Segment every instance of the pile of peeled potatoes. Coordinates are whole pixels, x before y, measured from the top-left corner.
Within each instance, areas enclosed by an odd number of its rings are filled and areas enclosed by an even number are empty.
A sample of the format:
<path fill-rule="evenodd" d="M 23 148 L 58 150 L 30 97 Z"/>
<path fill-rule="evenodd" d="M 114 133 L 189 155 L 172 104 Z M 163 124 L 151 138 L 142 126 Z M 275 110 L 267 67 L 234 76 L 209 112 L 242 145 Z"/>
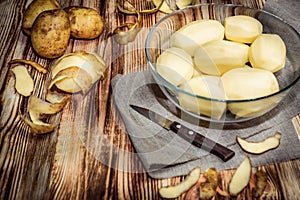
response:
<path fill-rule="evenodd" d="M 179 87 L 188 92 L 204 97 L 223 100 L 245 100 L 258 98 L 272 94 L 279 91 L 279 84 L 274 73 L 284 68 L 286 56 L 286 47 L 281 37 L 277 34 L 263 33 L 263 25 L 256 19 L 250 16 L 240 15 L 234 16 L 226 17 L 223 24 L 216 20 L 198 20 L 187 24 L 172 34 L 170 38 L 171 47 L 167 49 L 159 55 L 156 65 L 157 72 L 165 79 L 174 85 Z M 269 107 L 261 101 L 256 103 L 260 105 L 232 103 L 227 105 L 223 102 L 215 101 L 209 101 L 179 92 L 178 98 L 180 105 L 184 108 L 192 112 L 209 116 L 216 119 L 220 119 L 227 109 L 237 117 L 252 117 Z"/>

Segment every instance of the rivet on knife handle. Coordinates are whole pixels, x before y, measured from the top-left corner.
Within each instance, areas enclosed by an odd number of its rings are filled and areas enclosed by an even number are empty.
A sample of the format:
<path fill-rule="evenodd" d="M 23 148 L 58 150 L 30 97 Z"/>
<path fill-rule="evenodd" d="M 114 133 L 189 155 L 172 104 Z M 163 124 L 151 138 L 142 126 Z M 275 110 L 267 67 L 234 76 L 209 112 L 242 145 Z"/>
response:
<path fill-rule="evenodd" d="M 190 129 L 175 121 L 170 125 L 170 130 L 171 130 L 178 134 L 178 135 L 186 140 L 195 146 L 196 146 L 215 155 L 220 158 L 225 162 L 232 158 L 235 154 L 233 151 L 226 147 L 196 132 Z"/>

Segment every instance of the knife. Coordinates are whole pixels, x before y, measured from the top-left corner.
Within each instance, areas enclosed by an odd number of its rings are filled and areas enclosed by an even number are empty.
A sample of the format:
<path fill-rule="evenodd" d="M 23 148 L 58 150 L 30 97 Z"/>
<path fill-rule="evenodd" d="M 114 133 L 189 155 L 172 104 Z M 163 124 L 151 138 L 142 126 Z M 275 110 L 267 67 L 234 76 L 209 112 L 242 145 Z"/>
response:
<path fill-rule="evenodd" d="M 184 139 L 195 146 L 213 154 L 221 159 L 225 162 L 232 158 L 235 154 L 235 152 L 224 146 L 212 140 L 193 130 L 175 121 L 170 120 L 155 112 L 148 109 L 144 108 L 134 105 L 130 105 L 130 107 L 145 117 L 158 124 L 164 128 L 172 131 L 182 138 Z"/>

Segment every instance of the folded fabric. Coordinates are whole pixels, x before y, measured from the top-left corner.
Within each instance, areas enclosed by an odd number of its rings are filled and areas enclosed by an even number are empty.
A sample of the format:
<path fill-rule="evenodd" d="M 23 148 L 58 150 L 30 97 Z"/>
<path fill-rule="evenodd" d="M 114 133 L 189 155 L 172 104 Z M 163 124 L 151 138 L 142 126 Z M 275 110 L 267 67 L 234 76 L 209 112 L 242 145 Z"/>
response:
<path fill-rule="evenodd" d="M 299 87 L 296 87 L 293 91 L 279 106 L 260 118 L 239 124 L 228 126 L 217 123 L 210 123 L 199 126 L 188 122 L 188 116 L 177 116 L 175 106 L 163 94 L 153 79 L 150 71 L 144 71 L 115 77 L 113 81 L 113 93 L 115 104 L 124 123 L 133 145 L 146 170 L 150 176 L 157 178 L 170 177 L 187 174 L 190 170 L 196 166 L 200 166 L 204 169 L 214 166 L 217 170 L 236 168 L 246 154 L 244 153 L 236 142 L 236 135 L 255 141 L 261 140 L 268 136 L 274 135 L 276 131 L 282 132 L 281 144 L 277 149 L 267 152 L 261 155 L 251 155 L 252 165 L 257 166 L 263 165 L 300 158 L 300 143 L 292 123 L 291 118 L 300 112 L 300 108 L 298 105 L 300 98 Z M 129 107 L 130 104 L 141 106 L 152 110 L 173 120 L 176 120 L 198 132 L 228 147 L 237 153 L 234 158 L 224 163 L 223 161 L 211 154 L 190 144 L 172 132 L 164 129 L 144 117 Z"/>

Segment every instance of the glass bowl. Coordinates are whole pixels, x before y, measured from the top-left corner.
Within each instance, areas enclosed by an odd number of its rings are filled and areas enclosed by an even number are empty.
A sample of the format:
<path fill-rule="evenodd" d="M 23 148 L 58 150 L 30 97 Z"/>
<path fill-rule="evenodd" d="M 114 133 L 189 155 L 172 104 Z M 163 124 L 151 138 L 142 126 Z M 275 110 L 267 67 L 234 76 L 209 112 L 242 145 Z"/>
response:
<path fill-rule="evenodd" d="M 182 111 L 192 116 L 202 120 L 226 123 L 233 123 L 246 121 L 263 115 L 277 106 L 292 88 L 300 80 L 300 36 L 295 29 L 278 17 L 267 12 L 242 6 L 229 4 L 199 4 L 179 10 L 167 15 L 159 20 L 151 29 L 146 40 L 146 55 L 148 63 L 154 79 L 168 99 L 173 103 Z M 215 99 L 197 95 L 172 84 L 162 77 L 156 70 L 156 64 L 158 56 L 164 51 L 170 47 L 170 36 L 176 31 L 185 25 L 193 21 L 203 19 L 212 19 L 217 20 L 223 24 L 225 18 L 233 15 L 247 15 L 255 18 L 260 21 L 263 26 L 263 33 L 271 33 L 278 34 L 284 41 L 287 50 L 285 67 L 274 74 L 279 84 L 279 91 L 270 95 L 252 99 L 235 100 Z M 199 113 L 199 108 L 195 113 L 195 110 L 182 107 L 179 102 L 178 97 L 193 100 L 198 107 L 202 107 Z M 221 117 L 214 117 L 214 112 L 220 107 L 226 107 L 226 110 Z M 231 111 L 234 109 L 251 113 L 242 117 L 238 116 Z M 203 109 L 207 111 L 202 112 Z"/>

